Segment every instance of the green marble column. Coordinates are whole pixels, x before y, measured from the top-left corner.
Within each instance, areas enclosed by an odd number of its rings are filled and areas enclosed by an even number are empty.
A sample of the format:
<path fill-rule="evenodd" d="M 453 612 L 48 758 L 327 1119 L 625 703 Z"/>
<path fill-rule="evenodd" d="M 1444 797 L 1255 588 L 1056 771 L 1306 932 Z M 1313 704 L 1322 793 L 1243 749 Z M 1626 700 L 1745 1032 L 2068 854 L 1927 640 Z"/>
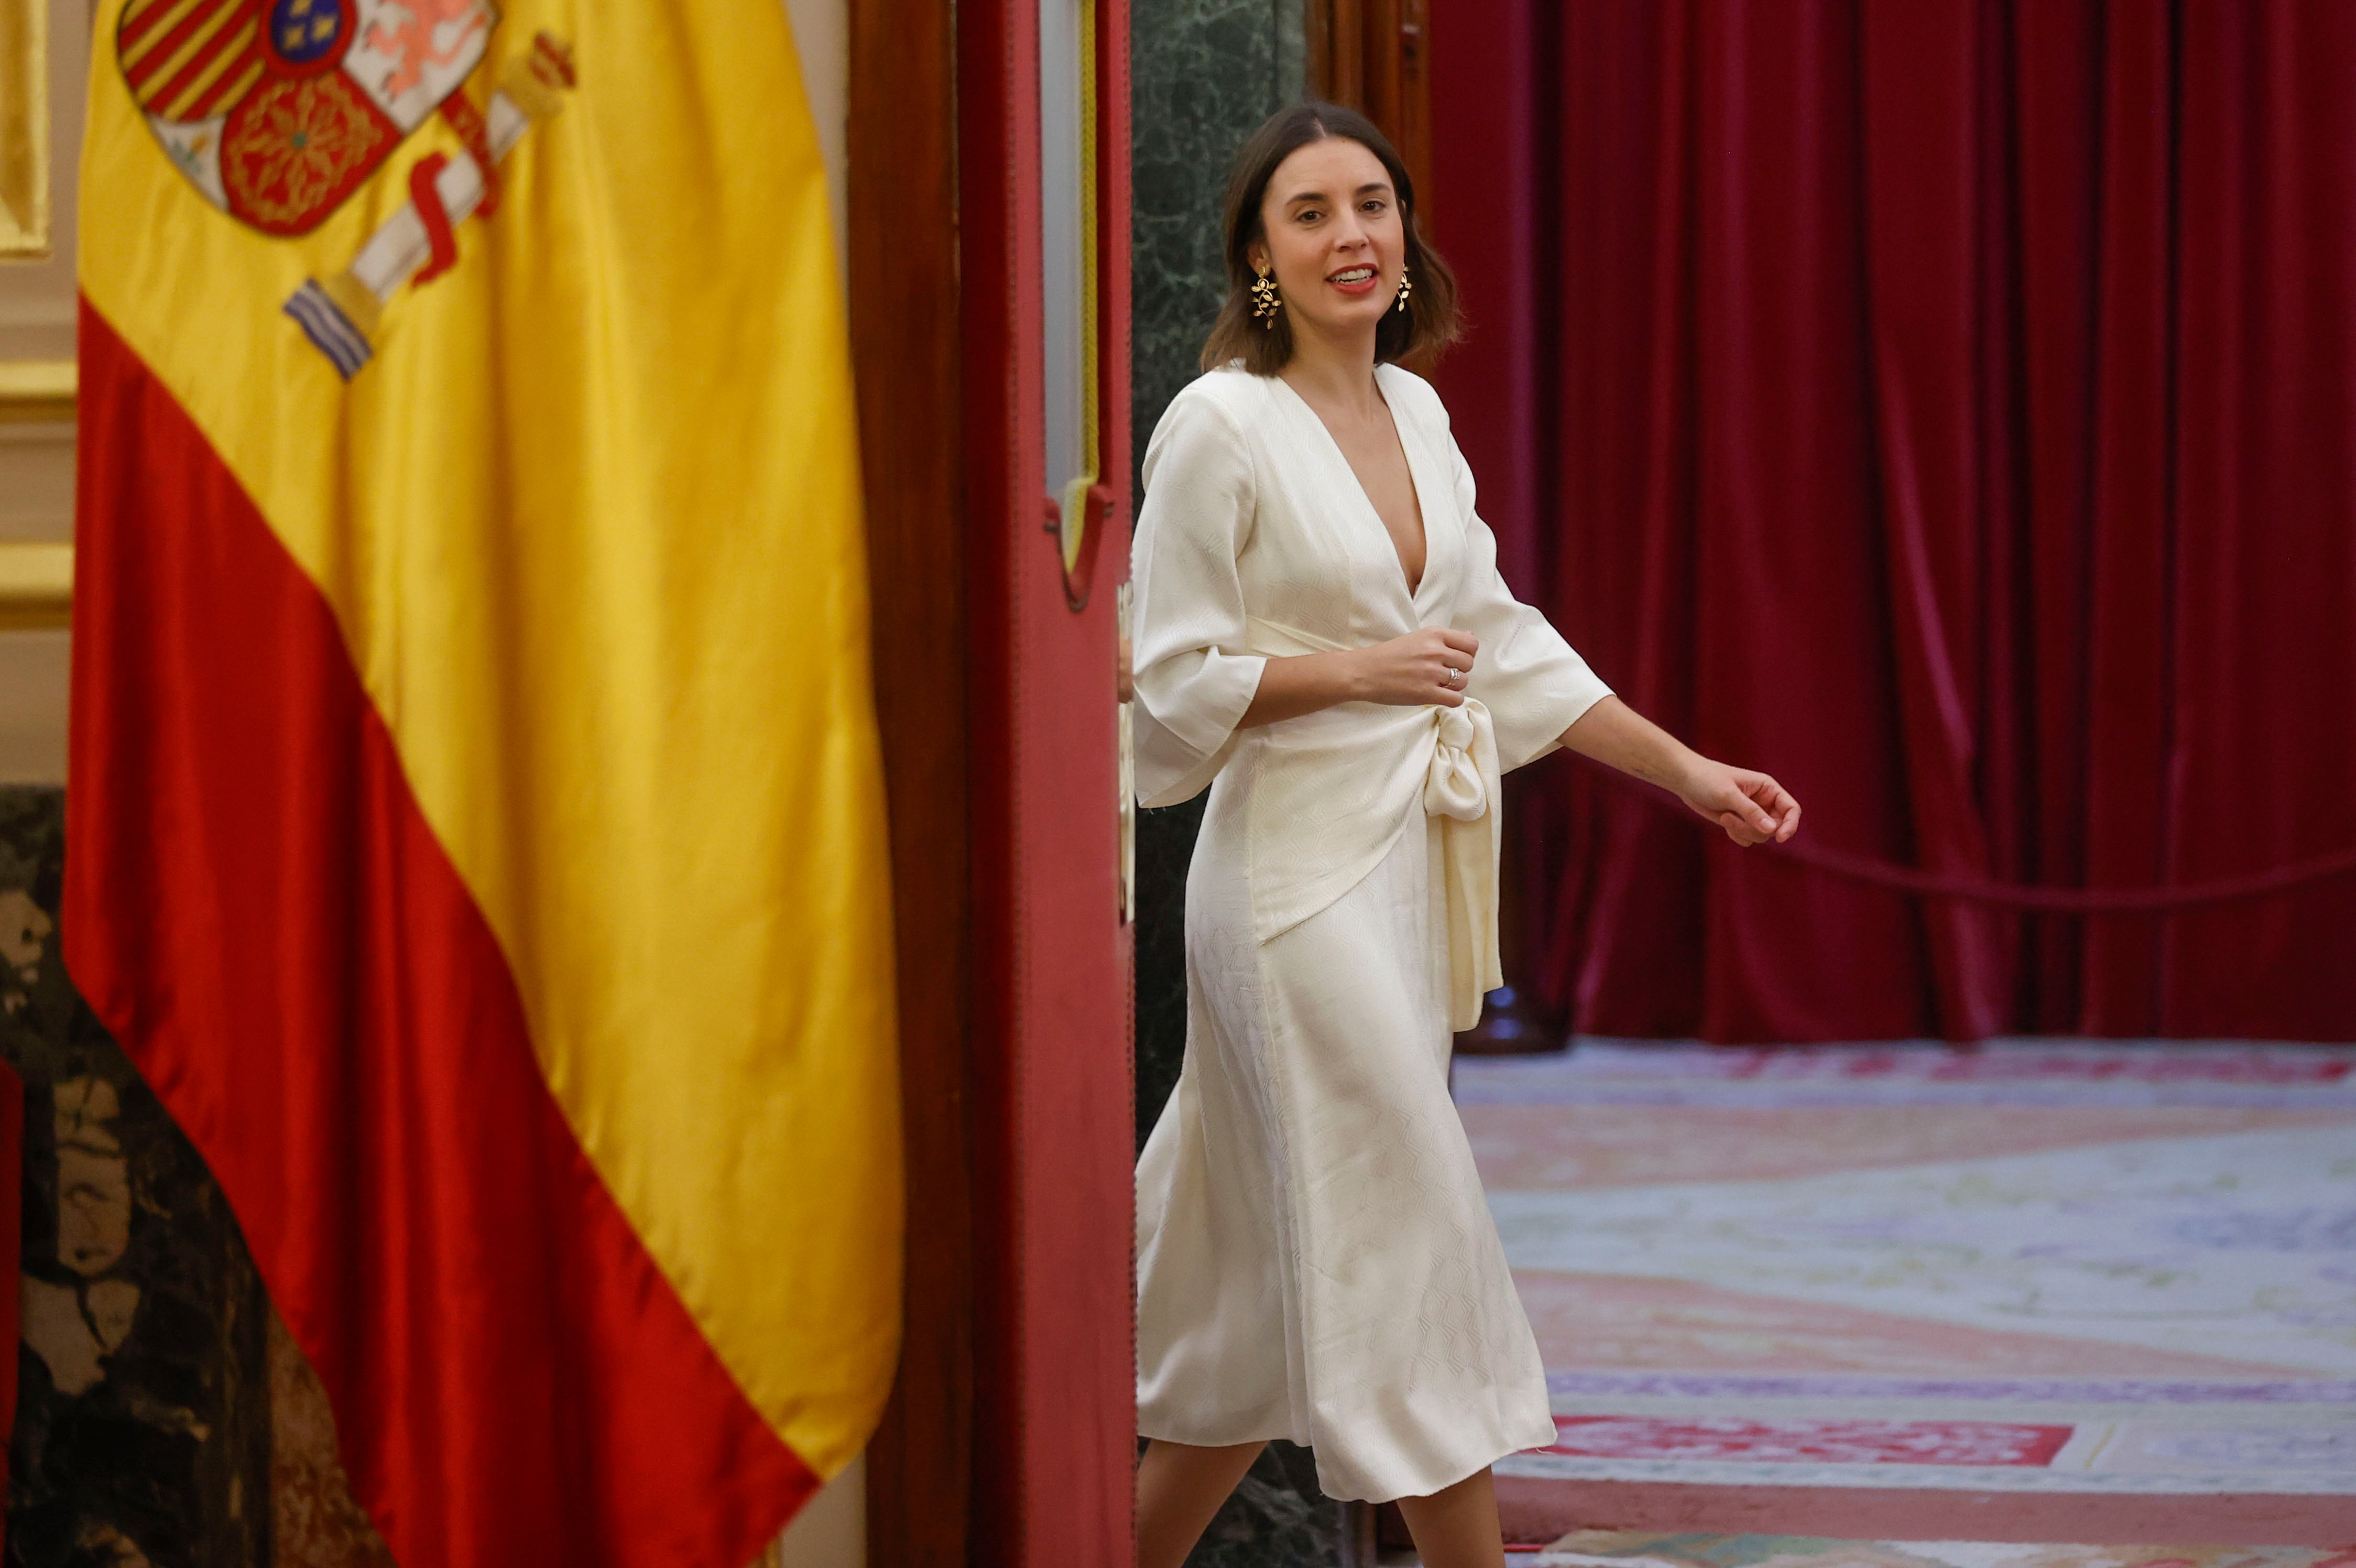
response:
<path fill-rule="evenodd" d="M 1220 209 L 1230 160 L 1240 142 L 1271 113 L 1303 92 L 1301 0 L 1131 0 L 1133 228 L 1132 388 L 1135 456 L 1140 462 L 1169 399 L 1196 375 L 1199 352 L 1223 297 L 1225 280 L 1219 252 Z M 1138 830 L 1137 1112 L 1140 1145 L 1177 1079 L 1184 1035 L 1183 914 L 1184 877 L 1203 806 L 1201 798 L 1187 805 L 1141 813 Z"/>
<path fill-rule="evenodd" d="M 1166 403 L 1198 373 L 1197 357 L 1225 292 L 1218 229 L 1226 178 L 1235 149 L 1267 115 L 1304 91 L 1301 0 L 1131 0 L 1134 218 L 1132 230 L 1134 450 L 1140 463 Z M 1136 1004 L 1137 1134 L 1141 1146 L 1178 1077 L 1186 1031 L 1183 915 L 1185 876 L 1205 801 L 1139 814 Z M 1258 1462 L 1189 1559 L 1189 1568 L 1327 1568 L 1340 1562 L 1341 1510 L 1316 1492 L 1312 1456 L 1305 1450 L 1277 1443 Z"/>
<path fill-rule="evenodd" d="M 1303 81 L 1302 18 L 1300 0 L 1132 0 L 1133 355 L 1132 381 L 1135 451 L 1141 461 L 1148 437 L 1171 397 L 1196 374 L 1197 358 L 1225 289 L 1218 231 L 1226 177 L 1237 146 L 1273 110 L 1301 96 Z"/>

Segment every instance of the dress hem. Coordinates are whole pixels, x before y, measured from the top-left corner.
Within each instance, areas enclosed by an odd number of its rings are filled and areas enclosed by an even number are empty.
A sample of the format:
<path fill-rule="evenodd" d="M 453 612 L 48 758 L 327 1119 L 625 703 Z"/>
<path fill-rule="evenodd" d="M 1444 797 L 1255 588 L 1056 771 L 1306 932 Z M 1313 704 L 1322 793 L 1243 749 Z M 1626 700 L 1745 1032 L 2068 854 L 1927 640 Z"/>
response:
<path fill-rule="evenodd" d="M 1446 1478 L 1429 1485 L 1378 1496 L 1358 1496 L 1357 1491 L 1381 1488 L 1336 1488 L 1329 1485 L 1325 1468 L 1321 1460 L 1318 1470 L 1319 1491 L 1330 1500 L 1340 1502 L 1358 1501 L 1379 1505 L 1408 1498 L 1430 1497 L 1459 1483 L 1533 1445 L 1507 1444 L 1487 1458 L 1449 1471 Z M 1189 1447 L 1223 1448 L 1255 1443 L 1287 1441 L 1316 1452 L 1315 1444 L 1290 1430 L 1212 1441 L 1167 1434 L 1148 1428 L 1148 1423 L 1138 1423 L 1137 1436 L 1149 1441 L 1168 1442 Z M 1549 1437 L 1554 1433 L 1549 1420 Z"/>

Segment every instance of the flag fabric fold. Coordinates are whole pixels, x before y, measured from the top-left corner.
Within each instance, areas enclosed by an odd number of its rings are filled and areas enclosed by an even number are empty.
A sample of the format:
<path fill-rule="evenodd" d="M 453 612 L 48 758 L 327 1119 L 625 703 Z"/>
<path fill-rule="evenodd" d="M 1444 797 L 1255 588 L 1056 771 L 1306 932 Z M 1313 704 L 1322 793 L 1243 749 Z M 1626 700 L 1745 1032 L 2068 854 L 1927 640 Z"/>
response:
<path fill-rule="evenodd" d="M 101 5 L 82 179 L 82 379 L 66 937 L 73 976 L 215 1168 L 280 1309 L 329 1389 L 353 1485 L 403 1565 L 662 1563 L 738 1568 L 873 1429 L 896 1359 L 900 1206 L 889 921 L 848 353 L 821 159 L 776 0 L 669 0 L 610 8 L 433 0 L 112 0 Z"/>

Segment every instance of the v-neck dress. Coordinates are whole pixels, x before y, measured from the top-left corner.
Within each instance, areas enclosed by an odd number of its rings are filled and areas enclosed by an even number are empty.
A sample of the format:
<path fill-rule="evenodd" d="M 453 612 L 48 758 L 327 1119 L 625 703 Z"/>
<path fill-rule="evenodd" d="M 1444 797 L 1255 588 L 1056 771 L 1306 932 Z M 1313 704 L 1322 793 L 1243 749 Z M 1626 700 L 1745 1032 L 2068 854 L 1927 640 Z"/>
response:
<path fill-rule="evenodd" d="M 1162 806 L 1211 791 L 1185 893 L 1188 1028 L 1183 1073 L 1137 1166 L 1139 1427 L 1144 1436 L 1211 1446 L 1281 1437 L 1312 1446 L 1329 1496 L 1374 1500 L 1431 1494 L 1513 1452 L 1554 1441 L 1543 1369 L 1447 1086 L 1451 1028 L 1469 1027 L 1497 975 L 1498 775 L 1545 754 L 1607 689 L 1539 614 L 1512 598 L 1438 394 L 1411 372 L 1378 370 L 1424 516 L 1427 564 L 1412 593 L 1393 541 L 1323 421 L 1283 381 L 1230 369 L 1205 374 L 1174 399 L 1150 443 L 1133 557 L 1136 770 L 1141 802 Z M 1371 645 L 1430 626 L 1471 630 L 1481 641 L 1461 708 L 1345 703 L 1299 718 L 1238 730 L 1269 657 Z"/>

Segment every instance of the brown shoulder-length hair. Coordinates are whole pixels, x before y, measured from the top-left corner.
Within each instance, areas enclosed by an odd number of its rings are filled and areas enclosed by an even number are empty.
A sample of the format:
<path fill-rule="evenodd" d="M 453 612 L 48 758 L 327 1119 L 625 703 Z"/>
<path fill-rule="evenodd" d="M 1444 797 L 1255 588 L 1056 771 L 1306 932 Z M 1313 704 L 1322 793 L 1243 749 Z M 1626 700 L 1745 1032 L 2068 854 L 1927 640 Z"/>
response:
<path fill-rule="evenodd" d="M 1367 117 L 1347 107 L 1314 101 L 1291 105 L 1272 116 L 1242 145 L 1233 166 L 1224 199 L 1223 241 L 1229 291 L 1200 358 L 1206 371 L 1239 359 L 1249 371 L 1265 376 L 1278 373 L 1293 354 L 1289 314 L 1281 309 L 1267 323 L 1253 319 L 1248 290 L 1257 277 L 1248 256 L 1252 243 L 1263 237 L 1261 209 L 1268 184 L 1280 165 L 1297 149 L 1332 136 L 1358 142 L 1385 166 L 1399 205 L 1411 289 L 1407 311 L 1387 311 L 1377 329 L 1376 357 L 1378 364 L 1437 351 L 1458 338 L 1461 328 L 1455 278 L 1445 262 L 1419 234 L 1412 180 L 1393 145 Z"/>

